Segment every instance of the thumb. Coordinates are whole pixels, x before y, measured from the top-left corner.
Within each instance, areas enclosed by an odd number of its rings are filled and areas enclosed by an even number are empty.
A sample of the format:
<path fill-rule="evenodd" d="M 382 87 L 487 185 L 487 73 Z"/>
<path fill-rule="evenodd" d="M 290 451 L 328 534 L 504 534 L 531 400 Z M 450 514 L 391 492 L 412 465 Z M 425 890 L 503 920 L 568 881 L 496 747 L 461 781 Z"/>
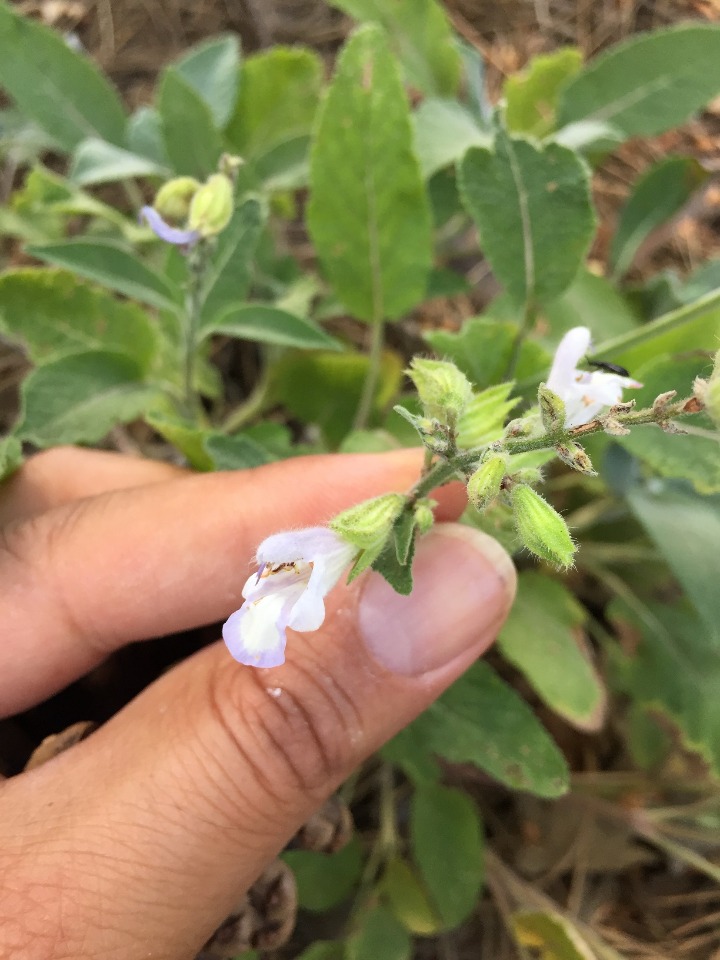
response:
<path fill-rule="evenodd" d="M 209 647 L 168 673 L 95 734 L 53 761 L 4 785 L 6 809 L 1 847 L 31 850 L 42 849 L 42 866 L 25 863 L 18 872 L 41 891 L 49 928 L 46 952 L 39 951 L 35 929 L 32 947 L 46 958 L 71 955 L 77 959 L 104 956 L 176 958 L 192 957 L 276 853 L 355 766 L 431 703 L 491 643 L 509 608 L 516 581 L 511 561 L 494 540 L 466 526 L 442 524 L 420 542 L 414 566 L 415 586 L 410 597 L 400 597 L 375 572 L 331 594 L 326 621 L 318 632 L 290 635 L 286 665 L 268 671 L 238 666 L 221 644 Z M 53 882 L 63 889 L 48 894 Z"/>

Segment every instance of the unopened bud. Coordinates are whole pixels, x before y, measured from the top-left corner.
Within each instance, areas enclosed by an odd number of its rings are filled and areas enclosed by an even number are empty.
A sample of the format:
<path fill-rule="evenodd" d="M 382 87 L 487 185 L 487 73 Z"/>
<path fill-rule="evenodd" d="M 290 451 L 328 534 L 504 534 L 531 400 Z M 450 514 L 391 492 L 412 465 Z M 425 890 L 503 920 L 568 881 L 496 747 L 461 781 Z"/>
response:
<path fill-rule="evenodd" d="M 417 502 L 414 508 L 415 525 L 421 535 L 427 533 L 432 527 L 434 523 L 434 516 L 433 509 L 437 504 L 437 502 L 428 498 L 423 498 Z"/>
<path fill-rule="evenodd" d="M 559 568 L 566 569 L 572 565 L 576 547 L 570 536 L 566 523 L 559 513 L 529 486 L 517 485 L 512 488 L 511 499 L 516 529 L 521 540 L 527 549 L 540 558 Z"/>
<path fill-rule="evenodd" d="M 517 418 L 509 421 L 505 428 L 505 432 L 504 436 L 507 438 L 515 438 L 524 436 L 528 436 L 533 432 L 535 425 L 531 417 L 525 418 Z"/>
<path fill-rule="evenodd" d="M 413 381 L 427 416 L 454 425 L 472 398 L 472 386 L 463 373 L 451 362 L 432 360 L 415 357 L 407 373 Z"/>
<path fill-rule="evenodd" d="M 587 475 L 593 476 L 597 475 L 589 456 L 581 445 L 571 441 L 556 445 L 555 450 L 558 456 L 562 461 L 576 470 Z"/>
<path fill-rule="evenodd" d="M 542 471 L 536 467 L 524 467 L 510 473 L 509 475 L 513 483 L 526 484 L 533 486 L 540 483 L 543 478 Z"/>
<path fill-rule="evenodd" d="M 153 204 L 156 211 L 166 220 L 178 223 L 184 222 L 188 216 L 192 200 L 201 185 L 194 177 L 182 176 L 173 179 L 165 183 L 156 194 Z"/>
<path fill-rule="evenodd" d="M 189 211 L 188 222 L 189 229 L 198 231 L 201 236 L 207 237 L 217 235 L 228 225 L 233 213 L 233 186 L 231 181 L 224 173 L 212 174 L 193 196 Z"/>
<path fill-rule="evenodd" d="M 715 357 L 714 368 L 708 380 L 697 378 L 694 384 L 694 394 L 696 398 L 716 425 L 720 428 L 720 350 Z"/>
<path fill-rule="evenodd" d="M 484 509 L 498 496 L 507 468 L 507 457 L 500 454 L 494 454 L 484 461 L 468 480 L 467 492 L 470 502 L 478 509 Z"/>
<path fill-rule="evenodd" d="M 538 398 L 541 418 L 544 429 L 548 432 L 555 432 L 561 429 L 565 426 L 566 418 L 566 413 L 565 404 L 562 398 L 547 388 L 545 384 L 541 383 L 538 389 Z"/>
<path fill-rule="evenodd" d="M 408 498 L 399 493 L 391 493 L 368 500 L 350 508 L 336 516 L 329 524 L 330 528 L 345 540 L 361 549 L 371 549 L 383 543 L 389 534 L 395 520 L 401 512 Z"/>

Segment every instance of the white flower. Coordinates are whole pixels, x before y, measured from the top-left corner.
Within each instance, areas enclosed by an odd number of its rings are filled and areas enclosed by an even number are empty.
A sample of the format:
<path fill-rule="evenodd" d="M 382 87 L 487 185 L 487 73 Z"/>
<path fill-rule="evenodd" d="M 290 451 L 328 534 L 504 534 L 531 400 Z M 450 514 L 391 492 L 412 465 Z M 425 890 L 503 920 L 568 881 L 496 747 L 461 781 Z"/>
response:
<path fill-rule="evenodd" d="M 590 372 L 579 370 L 577 365 L 590 349 L 591 333 L 587 327 L 576 327 L 566 333 L 557 348 L 546 386 L 564 401 L 566 410 L 566 427 L 575 427 L 591 421 L 604 409 L 621 402 L 623 388 L 640 388 L 642 384 L 629 377 L 600 370 Z"/>
<path fill-rule="evenodd" d="M 245 602 L 239 610 L 232 614 L 223 627 L 223 638 L 233 657 L 242 663 L 258 667 L 276 667 L 285 661 L 286 627 L 302 632 L 317 630 L 325 618 L 324 598 L 356 555 L 358 550 L 325 526 L 275 534 L 264 540 L 257 550 L 258 571 L 247 580 L 242 592 Z"/>

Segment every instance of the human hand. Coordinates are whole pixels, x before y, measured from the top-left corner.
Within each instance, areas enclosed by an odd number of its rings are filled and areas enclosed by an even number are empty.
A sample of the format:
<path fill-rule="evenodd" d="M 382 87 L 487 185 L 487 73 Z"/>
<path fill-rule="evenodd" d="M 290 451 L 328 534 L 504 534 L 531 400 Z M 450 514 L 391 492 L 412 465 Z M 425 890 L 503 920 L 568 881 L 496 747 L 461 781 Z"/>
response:
<path fill-rule="evenodd" d="M 471 529 L 448 523 L 437 528 L 418 544 L 413 596 L 400 597 L 374 572 L 328 596 L 326 621 L 317 632 L 291 635 L 285 666 L 260 671 L 236 664 L 221 643 L 210 646 L 172 669 L 86 740 L 42 766 L 0 784 L 0 956 L 31 960 L 106 958 L 172 960 L 193 956 L 285 843 L 356 765 L 423 710 L 489 646 L 506 614 L 514 592 L 514 567 L 495 541 Z M 0 715 L 8 715 L 36 703 L 87 671 L 123 644 L 222 620 L 236 607 L 257 544 L 273 531 L 325 522 L 339 511 L 365 498 L 408 487 L 418 475 L 419 452 L 300 458 L 246 472 L 194 475 L 169 466 L 92 451 L 60 449 L 34 457 L 2 490 L 0 562 Z M 455 519 L 462 507 L 458 492 L 447 488 L 439 493 L 438 519 Z"/>

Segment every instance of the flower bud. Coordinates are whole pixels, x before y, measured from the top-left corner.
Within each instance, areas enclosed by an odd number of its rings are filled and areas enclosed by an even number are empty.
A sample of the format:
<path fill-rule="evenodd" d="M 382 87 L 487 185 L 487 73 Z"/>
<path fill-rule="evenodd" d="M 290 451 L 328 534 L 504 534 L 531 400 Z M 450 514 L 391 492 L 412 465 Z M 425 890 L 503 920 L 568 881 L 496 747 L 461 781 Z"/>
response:
<path fill-rule="evenodd" d="M 153 206 L 163 218 L 176 223 L 184 222 L 188 215 L 192 199 L 200 187 L 199 181 L 192 177 L 182 176 L 173 179 L 165 183 L 156 194 Z"/>
<path fill-rule="evenodd" d="M 346 541 L 363 550 L 370 549 L 383 544 L 389 534 L 395 520 L 401 512 L 407 499 L 402 493 L 390 493 L 365 501 L 342 512 L 329 523 L 330 528 Z"/>
<path fill-rule="evenodd" d="M 565 569 L 571 566 L 576 547 L 571 538 L 565 521 L 559 513 L 529 486 L 519 484 L 512 488 L 511 499 L 516 529 L 521 540 L 527 549 L 540 558 L 559 568 Z"/>
<path fill-rule="evenodd" d="M 541 418 L 544 429 L 548 432 L 555 432 L 562 429 L 565 425 L 566 421 L 566 411 L 565 404 L 562 398 L 552 391 L 543 383 L 541 383 L 538 390 L 538 398 Z"/>
<path fill-rule="evenodd" d="M 543 481 L 543 474 L 540 468 L 536 467 L 524 467 L 512 472 L 508 475 L 514 483 L 521 484 L 536 485 Z"/>
<path fill-rule="evenodd" d="M 716 425 L 720 428 L 720 350 L 715 357 L 714 368 L 708 380 L 697 378 L 694 384 L 694 390 L 695 396 L 705 409 L 707 413 Z"/>
<path fill-rule="evenodd" d="M 430 498 L 423 498 L 417 502 L 414 508 L 415 525 L 421 535 L 427 533 L 432 527 L 434 523 L 434 516 L 433 509 L 438 503 Z"/>
<path fill-rule="evenodd" d="M 565 443 L 557 444 L 554 448 L 558 457 L 565 463 L 581 473 L 591 476 L 596 476 L 597 474 L 587 453 L 581 445 L 571 441 Z"/>
<path fill-rule="evenodd" d="M 451 362 L 439 361 L 415 357 L 412 361 L 410 368 L 407 372 L 415 385 L 427 416 L 454 425 L 472 398 L 472 388 L 470 383 L 462 372 Z"/>
<path fill-rule="evenodd" d="M 188 219 L 188 225 L 190 229 L 198 231 L 202 236 L 207 237 L 219 234 L 228 224 L 232 216 L 234 203 L 232 182 L 226 175 L 218 173 L 210 176 L 194 195 L 191 202 Z"/>
<path fill-rule="evenodd" d="M 507 467 L 507 458 L 501 454 L 494 454 L 483 462 L 470 478 L 467 485 L 467 492 L 470 502 L 478 509 L 484 509 L 499 495 Z"/>

